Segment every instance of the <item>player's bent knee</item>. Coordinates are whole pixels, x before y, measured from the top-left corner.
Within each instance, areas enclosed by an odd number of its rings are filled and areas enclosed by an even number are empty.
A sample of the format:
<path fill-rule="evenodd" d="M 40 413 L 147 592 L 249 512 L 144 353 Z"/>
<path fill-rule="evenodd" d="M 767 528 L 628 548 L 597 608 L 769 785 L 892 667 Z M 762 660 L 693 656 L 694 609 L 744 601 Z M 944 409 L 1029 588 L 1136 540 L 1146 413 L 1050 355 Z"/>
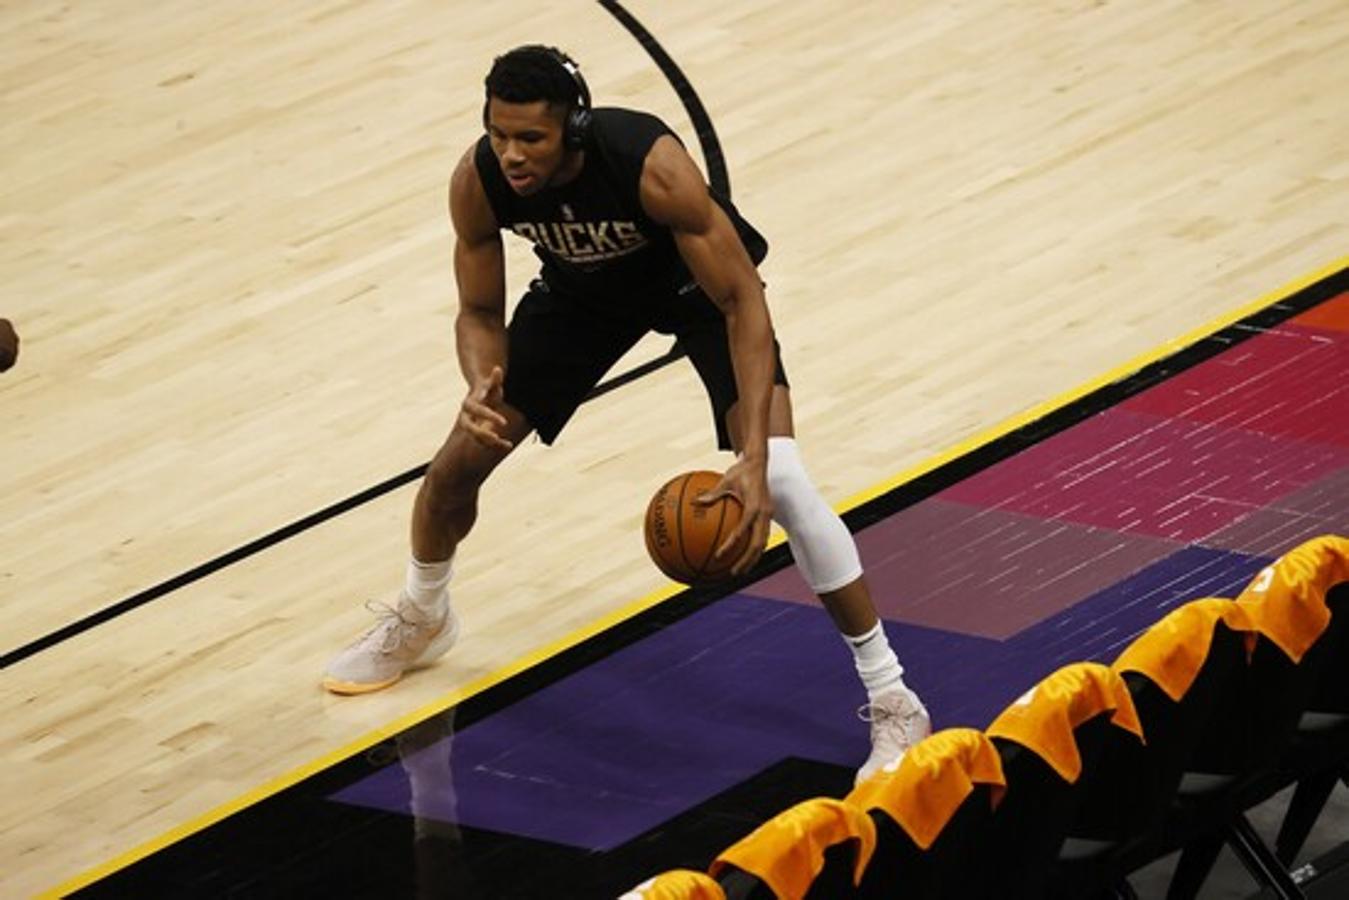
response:
<path fill-rule="evenodd" d="M 464 507 L 474 505 L 481 481 L 465 478 L 463 474 L 451 468 L 434 466 L 428 469 L 424 481 L 423 493 L 430 512 L 437 516 L 449 515 Z"/>
<path fill-rule="evenodd" d="M 827 593 L 846 586 L 862 575 L 862 569 L 855 543 L 845 524 L 823 499 L 805 471 L 795 441 L 785 437 L 771 437 L 769 441 L 768 482 L 775 508 L 774 517 L 786 532 L 798 568 L 816 593 Z"/>
<path fill-rule="evenodd" d="M 425 479 L 430 499 L 437 505 L 453 506 L 471 500 L 505 454 L 482 446 L 466 433 L 452 434 L 429 465 Z"/>

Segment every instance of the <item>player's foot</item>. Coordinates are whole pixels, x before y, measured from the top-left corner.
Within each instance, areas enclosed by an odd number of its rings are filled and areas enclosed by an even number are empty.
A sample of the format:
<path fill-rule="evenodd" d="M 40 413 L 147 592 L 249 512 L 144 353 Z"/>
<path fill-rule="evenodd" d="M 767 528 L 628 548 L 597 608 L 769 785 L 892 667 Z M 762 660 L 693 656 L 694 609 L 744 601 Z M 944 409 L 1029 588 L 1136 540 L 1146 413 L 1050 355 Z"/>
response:
<path fill-rule="evenodd" d="M 931 731 L 930 716 L 916 694 L 906 686 L 897 690 L 884 693 L 859 709 L 859 717 L 870 723 L 872 750 L 866 762 L 857 773 L 855 781 L 859 784 L 883 767 L 898 760 L 910 747 L 927 737 Z"/>
<path fill-rule="evenodd" d="M 324 688 L 339 694 L 358 694 L 379 690 L 397 682 L 406 671 L 429 663 L 447 652 L 455 642 L 459 631 L 459 619 L 450 609 L 447 595 L 431 614 L 421 612 L 402 594 L 396 609 L 381 603 L 367 603 L 367 607 L 379 617 L 378 622 L 328 664 L 323 683 Z"/>

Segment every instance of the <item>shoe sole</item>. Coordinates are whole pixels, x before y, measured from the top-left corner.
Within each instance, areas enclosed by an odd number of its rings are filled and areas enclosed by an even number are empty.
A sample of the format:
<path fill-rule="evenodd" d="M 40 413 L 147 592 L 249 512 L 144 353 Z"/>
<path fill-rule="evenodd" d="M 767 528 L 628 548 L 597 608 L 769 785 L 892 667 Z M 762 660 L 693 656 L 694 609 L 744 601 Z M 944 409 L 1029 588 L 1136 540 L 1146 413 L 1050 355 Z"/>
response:
<path fill-rule="evenodd" d="M 443 629 L 442 633 L 432 640 L 419 656 L 408 666 L 406 671 L 427 665 L 447 653 L 456 642 L 460 631 L 460 624 L 458 616 L 451 612 L 447 628 Z"/>
<path fill-rule="evenodd" d="M 348 682 L 339 680 L 326 676 L 322 682 L 322 686 L 331 693 L 346 696 L 370 693 L 389 687 L 401 679 L 402 673 L 388 680 L 379 682 L 363 683 Z"/>
<path fill-rule="evenodd" d="M 401 672 L 388 679 L 376 682 L 349 682 L 325 676 L 321 685 L 330 692 L 345 696 L 357 695 L 379 691 L 391 686 L 399 681 L 406 672 L 426 666 L 449 651 L 457 640 L 460 630 L 458 617 L 454 616 L 451 622 L 451 627 L 446 629 L 439 635 Z"/>

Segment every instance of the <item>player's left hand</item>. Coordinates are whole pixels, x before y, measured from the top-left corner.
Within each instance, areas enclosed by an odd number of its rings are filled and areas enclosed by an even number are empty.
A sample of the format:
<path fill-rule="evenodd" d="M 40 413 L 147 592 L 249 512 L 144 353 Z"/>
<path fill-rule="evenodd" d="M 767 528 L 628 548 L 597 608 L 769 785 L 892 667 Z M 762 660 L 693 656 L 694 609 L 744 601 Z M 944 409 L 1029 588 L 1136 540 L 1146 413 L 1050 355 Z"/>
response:
<path fill-rule="evenodd" d="M 709 504 L 729 494 L 738 498 L 742 504 L 742 516 L 737 526 L 715 551 L 715 556 L 719 558 L 744 542 L 731 570 L 733 575 L 738 576 L 750 570 L 757 562 L 764 551 L 769 533 L 773 512 L 773 505 L 767 482 L 766 461 L 753 461 L 742 456 L 726 471 L 717 487 L 697 498 L 696 503 Z"/>

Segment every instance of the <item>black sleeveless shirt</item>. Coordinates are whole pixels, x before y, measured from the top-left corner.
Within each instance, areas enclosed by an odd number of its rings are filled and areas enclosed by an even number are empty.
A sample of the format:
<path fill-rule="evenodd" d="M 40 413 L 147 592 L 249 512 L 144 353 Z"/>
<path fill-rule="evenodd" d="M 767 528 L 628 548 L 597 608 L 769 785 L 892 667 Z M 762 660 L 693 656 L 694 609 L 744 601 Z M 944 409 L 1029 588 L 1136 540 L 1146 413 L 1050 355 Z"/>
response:
<path fill-rule="evenodd" d="M 485 134 L 475 147 L 475 166 L 499 226 L 531 241 L 542 264 L 540 276 L 552 289 L 596 300 L 613 300 L 628 308 L 644 294 L 680 292 L 694 281 L 678 252 L 670 229 L 651 220 L 640 206 L 639 183 L 644 162 L 654 142 L 664 134 L 676 135 L 656 116 L 619 108 L 596 108 L 584 145 L 584 165 L 576 178 L 564 185 L 546 188 L 530 196 L 520 196 L 509 186 Z M 766 255 L 768 243 L 728 202 L 713 191 L 712 196 L 727 213 L 756 266 Z"/>

